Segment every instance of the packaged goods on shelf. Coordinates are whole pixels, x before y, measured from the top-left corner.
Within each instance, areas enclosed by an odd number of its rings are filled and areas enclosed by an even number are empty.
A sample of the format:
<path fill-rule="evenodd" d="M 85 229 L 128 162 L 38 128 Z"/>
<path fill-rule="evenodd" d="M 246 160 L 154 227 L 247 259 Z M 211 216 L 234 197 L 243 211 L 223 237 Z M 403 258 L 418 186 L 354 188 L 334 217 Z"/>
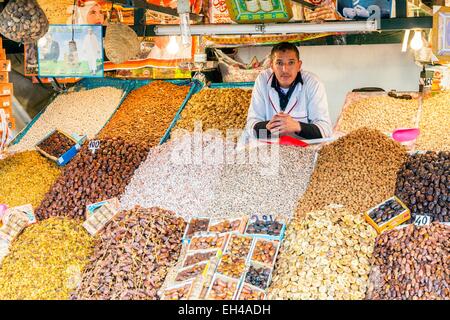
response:
<path fill-rule="evenodd" d="M 424 154 L 418 154 L 410 155 L 407 160 L 400 169 L 398 173 L 395 193 L 408 207 L 411 211 L 411 222 L 414 221 L 417 215 L 425 215 L 431 217 L 431 221 L 450 222 L 450 195 L 449 191 L 450 179 L 449 173 L 450 163 L 450 152 L 435 152 L 429 151 Z"/>
<path fill-rule="evenodd" d="M 207 209 L 215 196 L 215 187 L 218 181 L 219 173 L 223 167 L 223 161 L 225 161 L 225 151 L 233 151 L 233 146 L 222 139 L 211 135 L 194 133 L 171 140 L 164 144 L 151 149 L 146 160 L 137 170 L 120 201 L 123 209 L 129 209 L 136 205 L 144 207 L 158 206 L 176 212 L 188 221 L 193 217 L 214 217 L 233 216 L 228 212 L 220 212 L 216 215 L 207 214 Z M 241 217 L 240 213 L 234 216 Z"/>
<path fill-rule="evenodd" d="M 215 129 L 220 131 L 225 136 L 228 129 L 244 129 L 246 123 L 247 115 L 252 93 L 250 89 L 231 88 L 223 89 L 214 89 L 204 88 L 190 99 L 181 114 L 180 118 L 172 132 L 175 137 L 177 134 L 177 129 L 186 129 L 192 132 L 194 129 L 201 129 L 204 131 L 211 129 Z M 199 122 L 200 127 L 196 128 L 196 122 Z"/>
<path fill-rule="evenodd" d="M 90 143 L 85 143 L 80 151 L 70 163 L 65 168 L 62 174 L 56 181 L 36 211 L 36 214 L 39 219 L 47 218 L 51 216 L 64 216 L 81 219 L 84 218 L 86 205 L 121 195 L 124 191 L 126 186 L 130 181 L 135 170 L 146 157 L 148 152 L 147 147 L 128 143 L 121 139 L 117 138 L 100 140 L 98 149 L 89 150 Z"/>
<path fill-rule="evenodd" d="M 420 299 L 429 300 L 449 300 L 450 292 L 448 287 L 449 273 L 448 263 L 450 243 L 450 227 L 440 223 L 435 222 L 427 226 L 417 227 L 412 224 L 404 228 L 391 230 L 383 233 L 377 238 L 372 260 L 372 269 L 370 275 L 371 282 L 367 295 L 367 299 L 398 300 L 416 300 Z"/>
<path fill-rule="evenodd" d="M 339 131 L 345 133 L 349 133 L 354 130 L 365 127 L 377 129 L 383 132 L 389 133 L 398 128 L 412 128 L 416 126 L 419 108 L 419 103 L 417 99 L 405 100 L 397 99 L 384 95 L 377 95 L 366 98 L 363 94 L 355 93 L 351 93 L 348 95 L 355 95 L 359 98 L 347 98 L 348 100 L 344 106 L 336 126 L 335 131 Z"/>
<path fill-rule="evenodd" d="M 79 277 L 92 251 L 92 239 L 78 222 L 67 219 L 51 218 L 27 227 L 21 235 L 11 244 L 9 255 L 4 258 L 0 271 L 0 299 L 20 299 L 53 300 L 68 299 L 71 291 L 78 285 Z"/>
<path fill-rule="evenodd" d="M 127 141 L 134 143 L 145 144 L 151 147 L 158 145 L 190 90 L 189 86 L 180 86 L 162 81 L 156 81 L 137 89 L 128 94 L 126 98 L 116 113 L 102 130 L 99 135 L 100 138 L 113 137 L 120 137 Z"/>
<path fill-rule="evenodd" d="M 27 151 L 8 156 L 6 159 L 0 160 L 0 203 L 6 204 L 10 207 L 13 207 L 30 203 L 35 208 L 38 206 L 54 182 L 60 174 L 60 171 L 56 165 L 45 158 L 36 151 Z"/>
<path fill-rule="evenodd" d="M 59 95 L 50 103 L 39 117 L 20 140 L 14 145 L 10 146 L 9 150 L 13 151 L 17 151 L 33 149 L 37 143 L 41 141 L 47 134 L 55 129 L 61 130 L 69 134 L 75 133 L 82 136 L 85 135 L 90 139 L 94 137 L 106 123 L 117 107 L 123 95 L 123 91 L 112 87 L 102 87 L 94 89 L 68 93 Z"/>
<path fill-rule="evenodd" d="M 225 214 L 228 216 L 251 215 L 259 213 L 274 217 L 282 216 L 288 218 L 293 216 L 298 198 L 302 196 L 307 187 L 314 165 L 315 150 L 311 148 L 301 148 L 289 146 L 264 145 L 253 148 L 247 148 L 236 153 L 234 162 L 230 162 L 220 174 L 216 191 L 216 195 L 205 215 L 221 216 Z"/>
<path fill-rule="evenodd" d="M 50 24 L 67 24 L 69 20 L 71 23 L 72 15 L 71 17 L 73 11 L 72 7 L 74 3 L 73 0 L 60 0 L 56 1 L 50 0 L 37 0 L 37 2 L 44 12 Z"/>
<path fill-rule="evenodd" d="M 372 254 L 376 233 L 374 229 L 365 222 L 361 214 L 352 212 L 342 207 L 335 206 L 307 213 L 304 218 L 295 218 L 289 225 L 286 231 L 286 235 L 277 261 L 268 294 L 269 299 L 360 299 L 364 299 L 369 282 L 370 260 Z"/>
<path fill-rule="evenodd" d="M 416 150 L 446 151 L 450 151 L 450 92 L 444 92 L 424 100 L 421 113 L 419 127 L 421 131 L 416 143 Z"/>
<path fill-rule="evenodd" d="M 383 201 L 392 195 L 394 191 L 397 172 L 407 158 L 406 149 L 376 129 L 360 128 L 330 144 L 323 146 L 319 153 L 317 164 L 306 192 L 299 202 L 296 214 L 301 215 L 307 212 L 317 210 L 332 203 L 344 205 L 353 212 L 363 212 L 367 209 Z"/>
<path fill-rule="evenodd" d="M 126 299 L 141 300 L 158 299 L 157 292 L 160 288 L 170 268 L 175 265 L 181 251 L 181 239 L 186 225 L 184 221 L 172 212 L 158 208 L 152 208 L 146 209 L 137 207 L 129 211 L 123 211 L 112 220 L 100 234 L 96 241 L 93 254 L 81 278 L 81 283 L 72 294 L 72 299 Z"/>

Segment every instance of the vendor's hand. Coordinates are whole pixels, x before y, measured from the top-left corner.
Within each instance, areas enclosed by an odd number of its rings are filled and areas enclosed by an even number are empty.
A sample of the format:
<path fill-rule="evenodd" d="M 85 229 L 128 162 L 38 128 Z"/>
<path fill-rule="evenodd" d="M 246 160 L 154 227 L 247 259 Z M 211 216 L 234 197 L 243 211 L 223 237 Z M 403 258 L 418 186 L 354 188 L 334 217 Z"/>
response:
<path fill-rule="evenodd" d="M 298 133 L 301 131 L 300 123 L 294 120 L 290 115 L 283 113 L 278 113 L 270 120 L 266 127 L 271 133 L 271 134 L 275 134 L 284 135 Z"/>

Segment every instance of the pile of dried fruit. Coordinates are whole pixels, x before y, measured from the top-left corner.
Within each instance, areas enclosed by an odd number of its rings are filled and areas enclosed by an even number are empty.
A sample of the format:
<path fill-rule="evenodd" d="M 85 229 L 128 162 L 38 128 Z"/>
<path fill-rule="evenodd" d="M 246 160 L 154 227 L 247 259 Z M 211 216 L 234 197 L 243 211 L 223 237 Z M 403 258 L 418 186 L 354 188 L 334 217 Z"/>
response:
<path fill-rule="evenodd" d="M 181 114 L 181 118 L 177 123 L 175 129 L 186 129 L 190 131 L 194 131 L 196 121 L 201 121 L 201 130 L 218 129 L 225 135 L 228 129 L 242 129 L 245 127 L 248 110 L 251 99 L 252 91 L 244 89 L 213 89 L 205 88 L 191 98 L 186 107 Z"/>
<path fill-rule="evenodd" d="M 367 299 L 410 299 L 414 300 L 421 299 L 432 300 L 439 299 L 450 300 L 450 265 L 450 227 L 436 222 L 430 225 L 421 227 L 410 225 L 405 228 L 392 230 L 381 234 L 377 239 L 372 262 L 373 267 L 370 275 L 371 283 Z"/>
<path fill-rule="evenodd" d="M 310 183 L 304 197 L 300 200 L 298 210 L 299 215 L 322 208 L 332 203 L 344 205 L 353 212 L 363 212 L 388 198 L 392 196 L 395 190 L 395 183 L 398 170 L 407 158 L 406 150 L 399 144 L 375 129 L 363 128 L 356 130 L 332 143 L 323 147 L 320 151 L 318 161 Z"/>
<path fill-rule="evenodd" d="M 308 213 L 304 218 L 295 218 L 287 228 L 286 235 L 275 269 L 268 295 L 270 299 L 364 299 L 369 282 L 370 260 L 376 235 L 375 230 L 365 222 L 362 216 L 353 214 L 344 208 L 328 208 Z"/>
<path fill-rule="evenodd" d="M 216 192 L 216 196 L 208 210 L 208 215 L 223 216 L 239 216 L 259 213 L 269 215 L 291 217 L 295 212 L 297 201 L 306 190 L 314 165 L 315 150 L 308 148 L 302 148 L 287 146 L 262 146 L 256 148 L 246 149 L 238 152 L 234 163 L 227 164 L 221 173 Z"/>
<path fill-rule="evenodd" d="M 161 286 L 169 269 L 176 263 L 181 249 L 181 239 L 186 225 L 183 219 L 179 218 L 172 212 L 157 208 L 143 209 L 138 207 L 130 211 L 122 212 L 111 221 L 100 235 L 89 263 L 83 274 L 81 283 L 71 298 L 76 299 L 158 299 L 157 292 Z"/>
<path fill-rule="evenodd" d="M 345 107 L 342 113 L 337 130 L 347 133 L 362 127 L 377 129 L 383 132 L 391 132 L 397 128 L 408 128 L 415 127 L 419 104 L 417 100 L 405 100 L 397 99 L 387 96 L 377 96 L 359 100 Z"/>
<path fill-rule="evenodd" d="M 36 211 L 37 217 L 41 219 L 53 216 L 66 216 L 76 218 L 84 218 L 86 205 L 121 195 L 124 191 L 126 186 L 129 182 L 135 170 L 147 156 L 148 150 L 141 146 L 128 143 L 118 138 L 110 139 L 100 140 L 100 145 L 98 150 L 94 153 L 88 148 L 89 142 L 85 143 L 80 151 L 70 163 L 65 168 L 63 172 L 46 195 L 41 204 Z"/>
<path fill-rule="evenodd" d="M 78 286 L 83 269 L 88 262 L 88 258 L 92 251 L 93 242 L 91 238 L 81 225 L 74 221 L 69 219 L 51 218 L 28 227 L 12 244 L 9 255 L 4 259 L 0 271 L 0 299 L 34 299 L 38 300 L 49 299 L 69 299 L 71 291 Z"/>
<path fill-rule="evenodd" d="M 33 207 L 38 206 L 45 194 L 50 188 L 61 172 L 56 165 L 45 158 L 35 151 L 28 151 L 26 152 L 18 153 L 10 156 L 5 159 L 0 161 L 0 203 L 6 204 L 11 207 L 28 204 L 32 204 Z"/>
<path fill-rule="evenodd" d="M 188 134 L 151 149 L 146 160 L 136 171 L 121 200 L 122 209 L 130 209 L 137 205 L 144 207 L 151 207 L 156 206 L 175 211 L 187 220 L 194 216 L 204 215 L 208 206 L 215 196 L 214 190 L 219 176 L 219 172 L 223 168 L 224 152 L 230 148 L 224 140 L 210 135 L 197 134 Z"/>
<path fill-rule="evenodd" d="M 111 120 L 100 133 L 100 138 L 115 137 L 119 137 L 129 142 L 143 144 L 147 144 L 151 147 L 158 145 L 163 136 L 188 93 L 190 88 L 187 86 L 180 86 L 162 81 L 155 81 L 147 85 L 142 87 L 131 92 Z"/>
<path fill-rule="evenodd" d="M 421 131 L 416 143 L 416 149 L 419 150 L 446 151 L 450 151 L 450 93 L 443 93 L 428 99 L 424 100 L 419 126 Z"/>
<path fill-rule="evenodd" d="M 58 131 L 53 132 L 48 138 L 41 142 L 37 147 L 48 154 L 57 158 L 58 158 L 68 151 L 72 147 L 75 145 L 75 142 L 65 135 Z"/>
<path fill-rule="evenodd" d="M 79 135 L 86 135 L 90 138 L 93 138 L 105 124 L 118 105 L 123 95 L 123 91 L 112 87 L 103 87 L 94 89 L 68 93 L 60 95 L 50 104 L 17 145 L 14 145 L 9 148 L 12 151 L 20 151 L 33 149 L 36 144 L 44 138 L 47 134 L 55 129 L 59 129 L 69 134 L 75 133 Z"/>
<path fill-rule="evenodd" d="M 434 152 L 430 151 L 425 154 L 418 154 L 410 156 L 407 162 L 401 168 L 398 174 L 396 188 L 396 194 L 408 207 L 411 211 L 412 220 L 413 222 L 416 215 L 428 215 L 432 217 L 432 221 L 450 222 L 450 152 Z"/>

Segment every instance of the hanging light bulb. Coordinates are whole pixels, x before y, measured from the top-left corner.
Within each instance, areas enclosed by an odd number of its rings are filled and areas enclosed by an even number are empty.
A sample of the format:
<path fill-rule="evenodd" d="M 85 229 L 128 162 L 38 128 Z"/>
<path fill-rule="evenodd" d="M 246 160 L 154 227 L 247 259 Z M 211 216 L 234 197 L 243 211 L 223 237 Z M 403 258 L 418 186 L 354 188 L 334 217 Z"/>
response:
<path fill-rule="evenodd" d="M 418 50 L 422 48 L 423 46 L 422 34 L 420 30 L 415 30 L 414 33 L 414 35 L 410 43 L 410 47 L 414 50 Z"/>
<path fill-rule="evenodd" d="M 170 36 L 170 38 L 169 42 L 167 46 L 167 49 L 168 53 L 173 55 L 174 54 L 178 53 L 179 50 L 179 46 L 176 40 L 176 37 L 174 36 Z"/>

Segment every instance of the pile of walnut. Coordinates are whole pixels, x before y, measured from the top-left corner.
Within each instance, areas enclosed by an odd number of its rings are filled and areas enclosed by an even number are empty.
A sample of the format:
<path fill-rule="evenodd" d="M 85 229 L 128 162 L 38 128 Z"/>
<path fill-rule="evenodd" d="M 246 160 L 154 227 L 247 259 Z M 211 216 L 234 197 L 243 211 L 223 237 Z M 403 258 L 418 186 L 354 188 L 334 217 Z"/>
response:
<path fill-rule="evenodd" d="M 287 228 L 285 240 L 281 248 L 268 294 L 269 299 L 364 299 L 369 282 L 370 260 L 373 250 L 376 233 L 372 227 L 366 223 L 361 215 L 356 215 L 344 208 L 328 207 L 324 209 L 308 213 L 305 217 L 294 219 Z"/>
<path fill-rule="evenodd" d="M 373 267 L 370 275 L 371 283 L 367 299 L 410 299 L 414 300 L 421 299 L 431 300 L 442 299 L 446 300 L 450 299 L 450 289 L 449 285 L 450 277 L 450 227 L 436 222 L 428 226 L 418 227 L 411 225 L 402 229 L 397 229 L 382 233 L 377 239 L 372 261 Z"/>

